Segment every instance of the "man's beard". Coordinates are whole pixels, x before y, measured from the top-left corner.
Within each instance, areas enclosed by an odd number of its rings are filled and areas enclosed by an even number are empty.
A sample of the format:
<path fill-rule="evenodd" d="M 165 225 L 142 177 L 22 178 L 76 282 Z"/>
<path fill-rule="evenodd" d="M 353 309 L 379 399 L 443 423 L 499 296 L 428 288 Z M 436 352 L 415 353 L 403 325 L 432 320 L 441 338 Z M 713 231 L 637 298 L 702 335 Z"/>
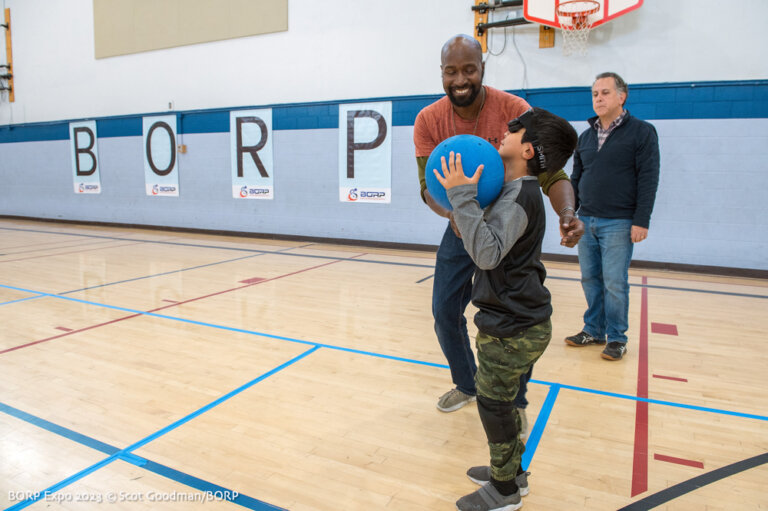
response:
<path fill-rule="evenodd" d="M 449 88 L 447 95 L 452 104 L 457 107 L 465 107 L 471 105 L 476 99 L 483 89 L 482 84 L 475 88 L 474 85 L 470 86 L 471 88 L 470 94 L 464 99 L 459 99 L 454 96 L 453 89 L 455 88 Z"/>

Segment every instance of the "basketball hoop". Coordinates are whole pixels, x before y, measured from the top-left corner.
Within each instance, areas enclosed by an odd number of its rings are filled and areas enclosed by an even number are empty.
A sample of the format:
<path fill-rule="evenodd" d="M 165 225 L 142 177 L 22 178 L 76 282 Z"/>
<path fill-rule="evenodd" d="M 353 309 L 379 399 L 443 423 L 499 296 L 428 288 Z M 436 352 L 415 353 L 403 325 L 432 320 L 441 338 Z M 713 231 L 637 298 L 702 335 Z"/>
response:
<path fill-rule="evenodd" d="M 580 55 L 586 55 L 587 51 L 587 40 L 593 24 L 597 18 L 596 14 L 600 11 L 600 2 L 593 0 L 571 0 L 559 4 L 556 11 L 563 36 L 563 50 L 565 55 L 577 54 Z"/>

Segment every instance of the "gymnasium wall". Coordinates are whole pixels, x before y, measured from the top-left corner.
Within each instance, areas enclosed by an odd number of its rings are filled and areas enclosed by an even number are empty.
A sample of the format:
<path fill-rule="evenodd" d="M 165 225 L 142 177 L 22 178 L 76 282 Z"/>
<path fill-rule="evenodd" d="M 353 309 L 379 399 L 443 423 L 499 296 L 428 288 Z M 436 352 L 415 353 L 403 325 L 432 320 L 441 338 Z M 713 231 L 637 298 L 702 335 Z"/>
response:
<path fill-rule="evenodd" d="M 419 109 L 440 97 L 439 53 L 442 42 L 455 33 L 472 31 L 473 19 L 470 0 L 321 2 L 289 0 L 288 31 L 95 60 L 92 1 L 4 0 L 12 15 L 16 102 L 0 104 L 0 215 L 436 245 L 446 225 L 420 202 L 413 155 L 412 124 Z M 629 110 L 658 127 L 662 153 L 662 174 L 649 240 L 636 246 L 635 260 L 768 270 L 766 231 L 759 196 L 768 184 L 768 62 L 761 53 L 768 40 L 757 24 L 768 15 L 768 5 L 760 0 L 744 0 L 734 7 L 743 16 L 740 23 L 723 24 L 710 13 L 723 6 L 714 0 L 665 2 L 646 0 L 642 8 L 594 30 L 587 57 L 563 57 L 558 34 L 556 48 L 538 49 L 538 29 L 532 25 L 511 29 L 494 31 L 486 67 L 486 83 L 524 96 L 529 102 L 568 118 L 580 132 L 592 113 L 588 88 L 595 74 L 608 69 L 621 73 L 630 84 Z M 372 100 L 392 101 L 392 202 L 386 205 L 339 202 L 338 149 L 339 104 Z M 231 195 L 229 110 L 268 107 L 273 110 L 274 200 L 233 200 Z M 144 190 L 142 115 L 177 114 L 179 139 L 189 151 L 178 155 L 180 197 L 149 197 Z M 69 121 L 95 118 L 97 122 L 102 194 L 73 194 Z M 545 253 L 576 254 L 558 245 L 556 219 L 549 217 Z"/>

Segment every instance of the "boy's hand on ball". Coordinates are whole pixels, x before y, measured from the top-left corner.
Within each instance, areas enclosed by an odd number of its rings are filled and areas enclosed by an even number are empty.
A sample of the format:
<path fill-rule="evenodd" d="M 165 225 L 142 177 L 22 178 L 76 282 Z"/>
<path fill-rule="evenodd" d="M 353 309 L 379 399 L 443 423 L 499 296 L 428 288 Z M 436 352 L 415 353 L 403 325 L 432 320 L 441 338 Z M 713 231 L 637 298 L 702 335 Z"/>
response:
<path fill-rule="evenodd" d="M 447 163 L 445 157 L 441 157 L 441 163 L 443 175 L 440 174 L 437 169 L 433 169 L 435 176 L 445 189 L 449 189 L 458 186 L 466 184 L 475 184 L 479 181 L 484 165 L 480 164 L 471 178 L 467 177 L 464 173 L 461 161 L 461 154 L 455 154 L 451 151 L 449 154 L 449 159 Z"/>

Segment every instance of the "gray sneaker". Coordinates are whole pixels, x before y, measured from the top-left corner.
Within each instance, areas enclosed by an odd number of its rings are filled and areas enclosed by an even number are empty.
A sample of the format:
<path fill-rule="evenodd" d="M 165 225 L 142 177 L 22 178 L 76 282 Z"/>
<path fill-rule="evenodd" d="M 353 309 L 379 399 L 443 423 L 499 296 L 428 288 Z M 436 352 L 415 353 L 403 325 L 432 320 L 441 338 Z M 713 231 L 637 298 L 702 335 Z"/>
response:
<path fill-rule="evenodd" d="M 524 408 L 518 408 L 516 409 L 521 421 L 521 428 L 520 432 L 519 437 L 522 442 L 526 442 L 528 435 L 528 422 L 526 413 Z"/>
<path fill-rule="evenodd" d="M 476 400 L 476 396 L 468 395 L 457 389 L 452 389 L 440 397 L 436 407 L 443 412 L 451 412 L 459 409 L 467 404 Z"/>
<path fill-rule="evenodd" d="M 456 502 L 456 509 L 459 511 L 514 511 L 520 509 L 523 505 L 519 491 L 509 496 L 503 496 L 490 484 L 486 484 L 474 492 L 464 496 Z"/>
<path fill-rule="evenodd" d="M 470 480 L 479 485 L 484 485 L 489 482 L 491 477 L 490 470 L 490 466 L 477 466 L 469 469 L 466 474 Z M 515 477 L 515 481 L 519 489 L 520 496 L 524 497 L 528 495 L 530 490 L 527 478 L 530 472 L 524 472 Z"/>

